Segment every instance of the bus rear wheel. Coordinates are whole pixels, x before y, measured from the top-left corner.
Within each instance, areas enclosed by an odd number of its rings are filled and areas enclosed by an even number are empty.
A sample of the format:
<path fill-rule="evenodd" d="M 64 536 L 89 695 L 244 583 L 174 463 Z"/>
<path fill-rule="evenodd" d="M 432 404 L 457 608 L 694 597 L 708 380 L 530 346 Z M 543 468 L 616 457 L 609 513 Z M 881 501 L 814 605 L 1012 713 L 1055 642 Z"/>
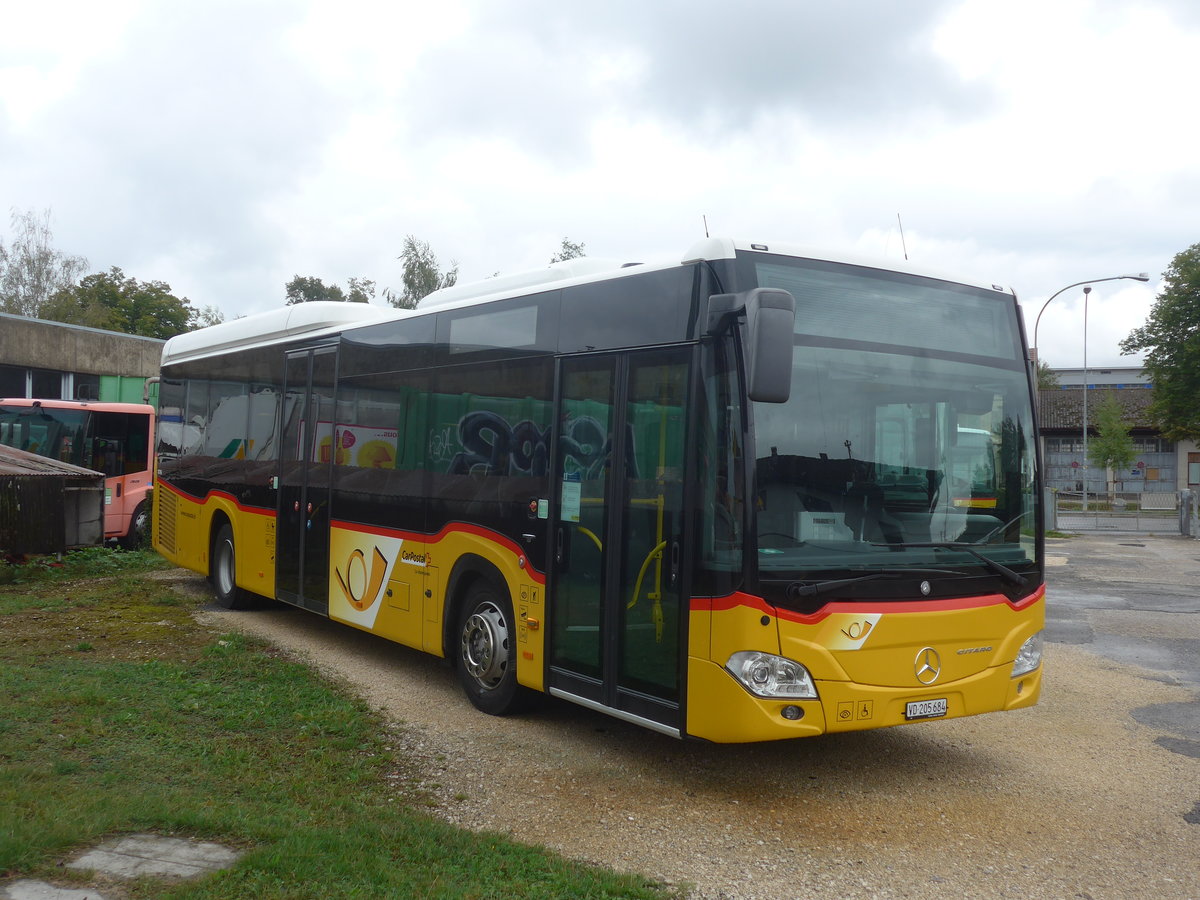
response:
<path fill-rule="evenodd" d="M 460 682 L 468 698 L 476 708 L 491 715 L 503 715 L 525 709 L 532 699 L 533 693 L 516 682 L 516 641 L 512 606 L 506 594 L 485 583 L 478 583 L 470 589 L 460 612 L 457 631 L 456 664 Z"/>
<path fill-rule="evenodd" d="M 251 606 L 249 595 L 236 585 L 236 553 L 232 528 L 227 522 L 219 529 L 213 546 L 211 576 L 218 605 L 231 610 L 245 609 Z"/>

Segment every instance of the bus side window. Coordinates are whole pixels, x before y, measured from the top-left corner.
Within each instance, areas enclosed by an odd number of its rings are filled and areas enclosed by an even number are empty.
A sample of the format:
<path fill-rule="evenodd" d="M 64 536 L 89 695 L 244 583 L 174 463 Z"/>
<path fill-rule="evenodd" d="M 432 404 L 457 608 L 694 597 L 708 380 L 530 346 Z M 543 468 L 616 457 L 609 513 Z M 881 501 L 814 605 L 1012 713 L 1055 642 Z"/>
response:
<path fill-rule="evenodd" d="M 123 456 L 121 450 L 121 443 L 113 439 L 104 437 L 96 437 L 93 444 L 92 467 L 101 471 L 108 477 L 123 475 Z"/>

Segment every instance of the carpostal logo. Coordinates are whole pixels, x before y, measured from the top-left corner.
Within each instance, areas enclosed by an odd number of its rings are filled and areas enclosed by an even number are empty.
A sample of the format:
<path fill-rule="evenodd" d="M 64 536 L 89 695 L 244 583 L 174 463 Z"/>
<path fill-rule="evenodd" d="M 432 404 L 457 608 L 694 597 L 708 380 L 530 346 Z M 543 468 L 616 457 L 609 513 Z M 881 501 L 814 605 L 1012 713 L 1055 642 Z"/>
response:
<path fill-rule="evenodd" d="M 831 650 L 856 650 L 861 649 L 875 630 L 883 614 L 868 613 L 866 614 L 848 615 L 844 614 L 832 616 L 826 627 L 827 631 L 823 638 Z"/>
<path fill-rule="evenodd" d="M 399 559 L 404 563 L 422 567 L 431 564 L 428 553 L 409 550 L 403 550 Z"/>
<path fill-rule="evenodd" d="M 400 538 L 337 527 L 331 529 L 328 583 L 330 617 L 372 630 L 383 605 L 382 599 L 386 594 L 387 586 L 402 552 L 404 541 Z"/>
<path fill-rule="evenodd" d="M 335 568 L 335 577 L 346 599 L 355 610 L 364 611 L 373 605 L 378 598 L 383 585 L 389 562 L 376 545 L 372 548 L 370 565 L 366 560 L 366 555 L 359 547 L 351 551 L 345 563 Z"/>

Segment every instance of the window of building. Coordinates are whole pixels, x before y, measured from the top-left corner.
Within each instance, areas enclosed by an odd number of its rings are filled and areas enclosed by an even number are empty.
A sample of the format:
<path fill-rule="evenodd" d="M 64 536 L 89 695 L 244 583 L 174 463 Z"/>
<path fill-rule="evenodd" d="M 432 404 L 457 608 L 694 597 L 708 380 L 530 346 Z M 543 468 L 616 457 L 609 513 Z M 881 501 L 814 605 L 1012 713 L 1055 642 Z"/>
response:
<path fill-rule="evenodd" d="M 1135 437 L 1132 442 L 1136 453 L 1174 453 L 1176 449 L 1175 443 L 1167 440 L 1155 437 Z"/>
<path fill-rule="evenodd" d="M 27 380 L 27 368 L 9 365 L 0 365 L 0 397 L 15 398 L 24 398 L 28 396 L 26 392 Z"/>
<path fill-rule="evenodd" d="M 75 373 L 73 377 L 73 391 L 75 400 L 100 400 L 100 379 L 98 375 Z"/>
<path fill-rule="evenodd" d="M 32 369 L 32 397 L 42 399 L 62 399 L 62 373 L 58 371 L 41 369 Z"/>

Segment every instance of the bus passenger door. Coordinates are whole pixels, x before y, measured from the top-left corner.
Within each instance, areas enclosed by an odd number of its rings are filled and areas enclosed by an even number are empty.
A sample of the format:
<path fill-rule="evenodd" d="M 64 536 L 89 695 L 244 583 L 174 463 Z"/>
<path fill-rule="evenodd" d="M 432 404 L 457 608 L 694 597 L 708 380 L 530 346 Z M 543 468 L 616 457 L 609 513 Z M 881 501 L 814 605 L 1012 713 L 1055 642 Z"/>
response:
<path fill-rule="evenodd" d="M 679 348 L 563 359 L 560 364 L 555 453 L 554 523 L 549 582 L 550 691 L 671 734 L 680 729 L 687 604 L 681 553 L 684 546 L 686 435 L 691 349 Z"/>
<path fill-rule="evenodd" d="M 329 504 L 334 449 L 334 382 L 336 374 L 336 348 L 327 347 L 287 353 L 285 363 L 285 383 L 283 392 L 276 546 L 276 581 L 278 598 L 323 614 L 328 612 L 329 535 L 330 531 Z"/>

